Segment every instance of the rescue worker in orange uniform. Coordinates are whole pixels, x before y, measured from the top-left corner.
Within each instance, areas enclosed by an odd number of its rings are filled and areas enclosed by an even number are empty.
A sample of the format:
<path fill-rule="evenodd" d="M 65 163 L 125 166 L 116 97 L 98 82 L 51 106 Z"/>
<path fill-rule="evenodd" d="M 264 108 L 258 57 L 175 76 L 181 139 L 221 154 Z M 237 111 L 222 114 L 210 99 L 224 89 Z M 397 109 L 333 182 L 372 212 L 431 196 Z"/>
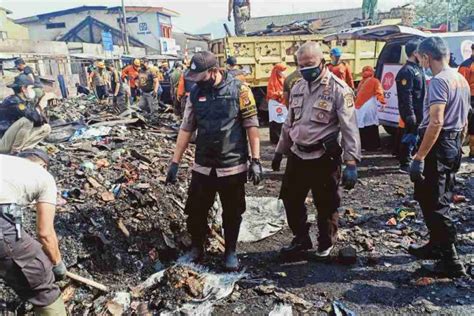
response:
<path fill-rule="evenodd" d="M 471 52 L 471 57 L 464 61 L 460 66 L 458 70 L 466 79 L 469 83 L 471 96 L 470 103 L 471 101 L 471 111 L 468 124 L 469 144 L 470 150 L 469 157 L 474 159 L 474 42 L 471 46 L 472 54 Z"/>
<path fill-rule="evenodd" d="M 137 81 L 141 64 L 140 60 L 138 59 L 134 59 L 133 63 L 125 67 L 122 71 L 122 80 L 126 79 L 130 88 L 130 103 L 134 103 L 136 100 L 139 94 L 138 86 L 137 85 Z"/>
<path fill-rule="evenodd" d="M 330 63 L 327 68 L 339 78 L 346 82 L 349 87 L 353 89 L 355 88 L 354 83 L 352 72 L 349 65 L 342 61 L 340 59 L 342 55 L 342 50 L 337 47 L 330 50 L 331 65 Z"/>

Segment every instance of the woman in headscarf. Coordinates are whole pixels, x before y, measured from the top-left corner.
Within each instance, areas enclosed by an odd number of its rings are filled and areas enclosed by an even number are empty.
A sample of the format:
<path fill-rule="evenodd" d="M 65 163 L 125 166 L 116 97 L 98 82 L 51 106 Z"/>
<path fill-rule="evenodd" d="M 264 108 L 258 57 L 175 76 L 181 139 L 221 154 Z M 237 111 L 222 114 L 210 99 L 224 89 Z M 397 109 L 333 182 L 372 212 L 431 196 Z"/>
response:
<path fill-rule="evenodd" d="M 268 103 L 269 107 L 269 111 L 271 111 L 271 106 L 278 106 L 275 102 L 286 105 L 286 100 L 284 96 L 284 82 L 286 77 L 284 73 L 287 69 L 287 66 L 283 64 L 276 64 L 273 68 L 268 82 L 267 89 L 267 94 L 266 99 Z M 278 122 L 271 119 L 269 123 L 270 129 L 270 141 L 275 144 L 278 143 L 281 131 L 282 123 L 284 122 Z"/>
<path fill-rule="evenodd" d="M 384 90 L 379 80 L 375 76 L 373 67 L 369 66 L 365 66 L 362 71 L 362 79 L 358 86 L 356 99 L 355 102 L 356 114 L 361 141 L 362 149 L 371 151 L 376 150 L 380 147 L 380 140 L 378 128 L 379 123 L 378 116 L 378 109 L 381 108 L 383 109 L 386 103 L 384 96 Z"/>

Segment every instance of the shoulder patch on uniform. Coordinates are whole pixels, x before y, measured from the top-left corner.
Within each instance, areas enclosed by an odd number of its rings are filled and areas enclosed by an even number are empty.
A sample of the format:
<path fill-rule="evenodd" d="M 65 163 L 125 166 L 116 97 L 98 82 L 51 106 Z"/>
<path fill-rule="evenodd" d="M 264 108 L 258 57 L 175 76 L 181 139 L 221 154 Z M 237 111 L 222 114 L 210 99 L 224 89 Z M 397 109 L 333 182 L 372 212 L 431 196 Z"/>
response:
<path fill-rule="evenodd" d="M 18 106 L 18 108 L 20 111 L 24 111 L 26 108 L 26 104 L 22 103 L 21 102 Z"/>
<path fill-rule="evenodd" d="M 255 100 L 251 90 L 248 86 L 244 85 L 241 85 L 240 90 L 239 103 L 240 109 L 242 116 L 243 119 L 249 118 L 253 116 L 257 115 L 257 109 Z"/>
<path fill-rule="evenodd" d="M 352 93 L 348 93 L 344 95 L 344 106 L 348 108 L 350 108 L 354 106 L 354 98 Z"/>

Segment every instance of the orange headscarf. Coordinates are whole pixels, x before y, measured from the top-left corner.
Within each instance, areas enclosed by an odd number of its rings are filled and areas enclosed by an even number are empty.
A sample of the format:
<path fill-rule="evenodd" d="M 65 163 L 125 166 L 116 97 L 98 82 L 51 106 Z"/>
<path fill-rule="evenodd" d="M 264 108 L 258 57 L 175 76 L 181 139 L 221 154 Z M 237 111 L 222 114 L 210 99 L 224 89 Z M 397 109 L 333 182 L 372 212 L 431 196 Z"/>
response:
<path fill-rule="evenodd" d="M 357 92 L 357 96 L 355 101 L 355 105 L 356 109 L 361 108 L 368 100 L 374 96 L 380 103 L 385 104 L 386 102 L 384 98 L 384 91 L 382 86 L 380 82 L 374 75 L 374 71 L 373 67 L 369 66 L 365 66 L 362 70 L 362 75 L 363 79 L 360 81 Z"/>
<path fill-rule="evenodd" d="M 282 73 L 288 68 L 283 64 L 276 64 L 273 68 L 268 83 L 266 100 L 275 100 L 280 103 L 285 103 L 285 99 L 283 95 L 283 90 L 285 77 Z"/>

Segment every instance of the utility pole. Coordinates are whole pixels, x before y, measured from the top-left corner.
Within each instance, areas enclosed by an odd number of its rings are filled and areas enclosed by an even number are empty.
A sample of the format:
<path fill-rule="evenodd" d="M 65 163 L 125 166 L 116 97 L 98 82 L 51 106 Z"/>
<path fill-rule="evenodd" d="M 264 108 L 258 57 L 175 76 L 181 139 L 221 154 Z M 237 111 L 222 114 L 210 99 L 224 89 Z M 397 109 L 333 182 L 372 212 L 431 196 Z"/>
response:
<path fill-rule="evenodd" d="M 125 44 L 125 52 L 128 56 L 130 54 L 129 45 L 129 40 L 127 22 L 127 17 L 124 2 L 124 0 L 121 0 L 122 11 L 123 23 L 124 28 Z"/>

